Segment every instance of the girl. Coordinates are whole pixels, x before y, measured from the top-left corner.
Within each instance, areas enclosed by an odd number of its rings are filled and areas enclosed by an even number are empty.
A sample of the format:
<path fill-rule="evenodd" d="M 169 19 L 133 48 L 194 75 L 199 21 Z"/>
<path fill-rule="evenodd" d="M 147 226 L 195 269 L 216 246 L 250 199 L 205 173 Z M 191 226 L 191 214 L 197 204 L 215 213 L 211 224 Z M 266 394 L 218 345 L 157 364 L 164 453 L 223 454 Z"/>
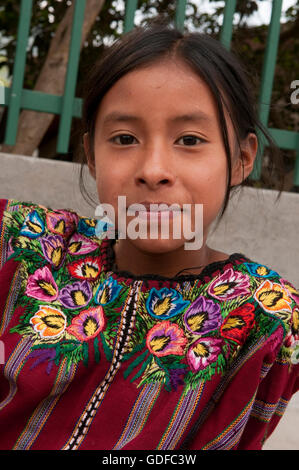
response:
<path fill-rule="evenodd" d="M 84 146 L 89 168 L 96 181 L 99 200 L 115 212 L 116 241 L 108 232 L 99 233 L 100 221 L 83 217 L 70 210 L 53 210 L 36 204 L 7 200 L 1 201 L 0 276 L 2 294 L 0 300 L 2 342 L 5 347 L 5 363 L 2 367 L 0 417 L 3 449 L 165 449 L 260 449 L 279 421 L 291 396 L 298 389 L 299 292 L 275 271 L 238 253 L 229 254 L 213 250 L 206 243 L 211 224 L 224 214 L 232 189 L 242 184 L 252 170 L 258 147 L 257 130 L 262 130 L 271 148 L 272 141 L 257 119 L 247 78 L 237 59 L 214 39 L 198 33 L 184 34 L 163 24 L 134 29 L 111 46 L 91 75 L 84 104 Z M 198 229 L 195 211 L 202 207 L 201 247 L 186 250 L 187 235 L 163 237 L 161 231 L 167 214 L 170 229 L 188 219 L 194 235 Z M 134 219 L 127 210 L 136 203 L 141 205 L 144 237 L 128 237 L 117 221 L 126 214 L 125 230 Z M 157 237 L 150 237 L 151 216 L 156 216 Z M 119 209 L 119 196 L 126 197 L 124 210 Z M 151 206 L 163 203 L 163 211 Z"/>

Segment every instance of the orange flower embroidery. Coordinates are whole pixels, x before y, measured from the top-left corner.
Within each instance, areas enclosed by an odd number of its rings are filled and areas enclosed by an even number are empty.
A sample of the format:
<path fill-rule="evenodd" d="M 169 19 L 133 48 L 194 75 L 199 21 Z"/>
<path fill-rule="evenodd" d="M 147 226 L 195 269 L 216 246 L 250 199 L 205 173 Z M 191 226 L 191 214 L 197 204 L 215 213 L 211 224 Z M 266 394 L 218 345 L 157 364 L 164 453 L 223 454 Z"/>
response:
<path fill-rule="evenodd" d="M 43 306 L 30 320 L 30 322 L 33 326 L 35 331 L 43 338 L 54 338 L 60 336 L 66 328 L 66 317 L 64 313 L 57 309 L 53 308 L 49 306 Z"/>
<path fill-rule="evenodd" d="M 280 284 L 276 283 L 266 280 L 257 290 L 254 297 L 264 310 L 273 313 L 281 311 L 286 311 L 291 313 L 291 299 L 286 290 Z"/>

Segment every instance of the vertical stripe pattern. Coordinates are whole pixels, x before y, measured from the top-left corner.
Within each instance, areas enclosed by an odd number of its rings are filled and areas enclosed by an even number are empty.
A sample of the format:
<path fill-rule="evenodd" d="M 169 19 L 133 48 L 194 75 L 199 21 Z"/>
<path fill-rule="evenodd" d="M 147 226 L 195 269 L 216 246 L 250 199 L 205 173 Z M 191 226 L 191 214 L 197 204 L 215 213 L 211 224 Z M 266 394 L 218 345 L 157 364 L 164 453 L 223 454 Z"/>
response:
<path fill-rule="evenodd" d="M 8 395 L 0 404 L 0 411 L 12 400 L 14 396 L 17 391 L 17 378 L 25 362 L 25 359 L 31 350 L 31 345 L 33 344 L 33 340 L 27 337 L 21 339 L 12 353 L 9 358 L 4 369 L 4 375 L 8 380 L 10 385 L 10 389 Z"/>
<path fill-rule="evenodd" d="M 189 423 L 195 411 L 203 392 L 204 387 L 204 383 L 200 383 L 194 390 L 190 390 L 186 393 L 183 392 L 170 422 L 157 448 L 159 450 L 171 450 L 175 449 L 177 444 L 181 438 Z"/>
<path fill-rule="evenodd" d="M 16 270 L 13 276 L 10 287 L 6 302 L 4 308 L 2 317 L 0 325 L 0 337 L 4 333 L 12 317 L 14 311 L 14 307 L 20 290 L 22 279 L 21 271 L 23 266 L 19 265 Z"/>
<path fill-rule="evenodd" d="M 72 434 L 65 445 L 61 450 L 75 450 L 79 448 L 88 432 L 91 424 L 106 394 L 108 389 L 121 365 L 121 361 L 127 345 L 127 340 L 132 331 L 134 323 L 139 291 L 143 281 L 135 281 L 131 288 L 125 305 L 122 314 L 112 361 L 106 376 L 94 392 L 77 423 Z"/>
<path fill-rule="evenodd" d="M 55 406 L 60 398 L 72 381 L 76 370 L 76 365 L 72 364 L 72 366 L 68 369 L 67 359 L 64 359 L 61 364 L 53 387 L 50 393 L 38 406 L 34 411 L 17 441 L 13 449 L 14 450 L 28 450 L 32 445 L 38 436 Z"/>
<path fill-rule="evenodd" d="M 203 447 L 202 450 L 232 450 L 238 443 L 242 435 L 242 433 L 247 422 L 255 399 L 255 393 L 254 395 L 234 421 L 219 435 L 213 440 Z"/>
<path fill-rule="evenodd" d="M 151 383 L 144 386 L 136 401 L 128 419 L 127 423 L 123 432 L 120 438 L 112 450 L 120 450 L 127 444 L 135 438 L 142 430 L 153 407 L 160 392 L 162 386 L 162 382 L 155 383 Z"/>

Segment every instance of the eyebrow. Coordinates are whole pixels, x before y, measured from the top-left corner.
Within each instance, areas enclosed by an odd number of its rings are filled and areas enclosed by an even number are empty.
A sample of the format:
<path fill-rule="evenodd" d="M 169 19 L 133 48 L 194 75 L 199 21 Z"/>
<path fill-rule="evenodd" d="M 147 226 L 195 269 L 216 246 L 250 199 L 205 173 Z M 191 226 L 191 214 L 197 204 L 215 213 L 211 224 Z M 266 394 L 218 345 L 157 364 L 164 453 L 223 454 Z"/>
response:
<path fill-rule="evenodd" d="M 182 122 L 205 122 L 209 125 L 212 125 L 214 121 L 212 117 L 201 111 L 196 111 L 198 112 L 188 113 L 176 116 L 169 119 L 169 122 L 173 123 Z M 104 126 L 112 122 L 141 122 L 143 119 L 137 116 L 125 113 L 122 113 L 114 111 L 106 115 L 103 121 Z"/>

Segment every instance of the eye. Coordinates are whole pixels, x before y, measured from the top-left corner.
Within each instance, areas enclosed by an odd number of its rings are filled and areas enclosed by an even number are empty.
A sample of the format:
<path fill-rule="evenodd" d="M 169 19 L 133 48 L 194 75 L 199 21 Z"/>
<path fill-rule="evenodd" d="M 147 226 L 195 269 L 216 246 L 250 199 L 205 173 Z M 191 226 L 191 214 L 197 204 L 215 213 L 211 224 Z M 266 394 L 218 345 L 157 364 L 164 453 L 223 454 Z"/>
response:
<path fill-rule="evenodd" d="M 183 145 L 186 146 L 194 146 L 198 143 L 203 143 L 204 141 L 205 140 L 197 136 L 191 135 L 186 135 L 177 140 L 178 144 L 181 141 L 183 141 Z"/>
<path fill-rule="evenodd" d="M 119 145 L 131 145 L 134 143 L 134 139 L 136 141 L 135 137 L 131 136 L 133 135 L 125 134 L 120 134 L 111 138 L 110 141 Z"/>

